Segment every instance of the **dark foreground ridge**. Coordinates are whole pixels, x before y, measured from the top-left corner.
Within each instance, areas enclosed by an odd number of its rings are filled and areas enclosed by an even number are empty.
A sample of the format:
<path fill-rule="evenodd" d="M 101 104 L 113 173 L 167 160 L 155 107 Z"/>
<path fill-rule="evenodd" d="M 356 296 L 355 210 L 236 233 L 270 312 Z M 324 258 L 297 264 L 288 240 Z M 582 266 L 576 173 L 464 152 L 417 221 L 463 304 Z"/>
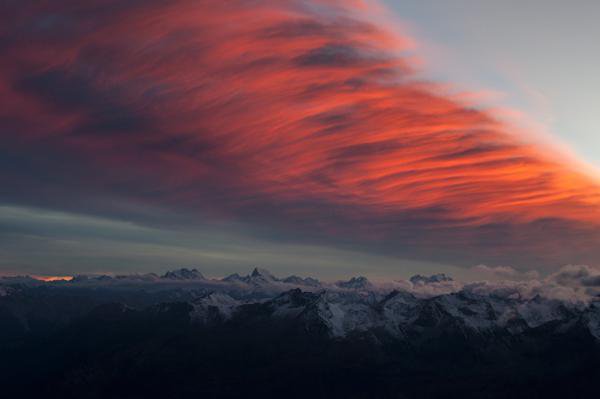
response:
<path fill-rule="evenodd" d="M 209 280 L 196 270 L 181 270 L 155 275 L 80 277 L 70 282 L 43 283 L 29 278 L 0 278 L 0 386 L 5 397 L 118 398 L 250 398 L 254 397 L 321 398 L 586 398 L 595 397 L 600 373 L 600 304 L 595 296 L 575 302 L 532 292 L 530 296 L 506 286 L 482 288 L 481 284 L 457 285 L 447 276 L 416 276 L 406 288 L 376 285 L 361 277 L 330 284 L 296 276 L 280 279 L 260 268 L 245 276 L 233 275 L 221 280 Z"/>

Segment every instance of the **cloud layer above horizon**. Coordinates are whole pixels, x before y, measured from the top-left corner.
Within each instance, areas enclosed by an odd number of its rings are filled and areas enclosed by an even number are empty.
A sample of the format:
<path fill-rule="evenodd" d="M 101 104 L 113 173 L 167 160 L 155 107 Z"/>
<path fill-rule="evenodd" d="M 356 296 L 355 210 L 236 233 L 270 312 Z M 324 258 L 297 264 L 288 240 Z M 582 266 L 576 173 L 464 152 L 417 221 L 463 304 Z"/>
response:
<path fill-rule="evenodd" d="M 278 241 L 323 245 L 405 258 L 471 266 L 475 264 L 508 265 L 523 269 L 572 263 L 596 264 L 600 259 L 600 185 L 556 153 L 533 143 L 527 133 L 500 120 L 492 111 L 481 110 L 439 85 L 419 79 L 409 53 L 413 39 L 399 35 L 376 19 L 370 2 L 325 0 L 86 1 L 61 0 L 36 2 L 7 1 L 0 4 L 0 149 L 2 203 L 11 205 L 40 207 L 128 220 L 150 225 L 188 226 L 215 219 L 243 224 L 256 236 Z"/>

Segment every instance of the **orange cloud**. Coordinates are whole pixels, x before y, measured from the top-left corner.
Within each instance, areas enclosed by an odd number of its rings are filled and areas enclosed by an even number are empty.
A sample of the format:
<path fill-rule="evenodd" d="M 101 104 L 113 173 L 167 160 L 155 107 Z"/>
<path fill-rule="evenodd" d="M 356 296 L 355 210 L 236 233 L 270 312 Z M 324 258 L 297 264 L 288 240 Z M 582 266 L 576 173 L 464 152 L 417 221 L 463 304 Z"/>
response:
<path fill-rule="evenodd" d="M 483 111 L 437 89 L 435 84 L 415 80 L 413 66 L 403 53 L 413 42 L 360 17 L 359 11 L 370 2 L 313 1 L 242 1 L 102 2 L 61 1 L 9 6 L 13 13 L 1 13 L 0 110 L 5 152 L 43 156 L 26 164 L 14 160 L 12 173 L 1 180 L 18 187 L 14 201 L 36 201 L 41 193 L 54 199 L 72 191 L 83 198 L 97 196 L 128 199 L 165 207 L 228 217 L 314 240 L 330 239 L 333 243 L 399 252 L 404 255 L 490 263 L 488 257 L 503 259 L 517 250 L 529 255 L 526 260 L 599 260 L 600 185 L 541 146 L 534 146 L 489 111 Z M 568 249 L 553 248 L 560 232 L 567 235 Z"/>

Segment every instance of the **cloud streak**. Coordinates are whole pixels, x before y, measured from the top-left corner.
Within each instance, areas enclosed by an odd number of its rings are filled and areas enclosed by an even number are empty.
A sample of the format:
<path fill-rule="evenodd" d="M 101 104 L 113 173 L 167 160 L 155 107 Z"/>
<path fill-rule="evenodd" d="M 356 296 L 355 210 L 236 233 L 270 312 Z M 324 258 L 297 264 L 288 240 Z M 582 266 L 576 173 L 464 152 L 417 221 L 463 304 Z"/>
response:
<path fill-rule="evenodd" d="M 190 222 L 207 217 L 233 220 L 251 225 L 257 233 L 275 239 L 307 241 L 413 258 L 458 263 L 512 264 L 521 268 L 560 263 L 596 263 L 600 257 L 600 189 L 597 183 L 548 151 L 527 143 L 522 134 L 493 115 L 447 94 L 435 84 L 417 80 L 408 54 L 412 40 L 358 15 L 371 3 L 326 0 L 188 1 L 79 2 L 64 0 L 34 3 L 6 2 L 0 5 L 0 147 L 2 195 L 6 202 L 133 217 L 117 205 L 124 203 L 182 212 Z"/>

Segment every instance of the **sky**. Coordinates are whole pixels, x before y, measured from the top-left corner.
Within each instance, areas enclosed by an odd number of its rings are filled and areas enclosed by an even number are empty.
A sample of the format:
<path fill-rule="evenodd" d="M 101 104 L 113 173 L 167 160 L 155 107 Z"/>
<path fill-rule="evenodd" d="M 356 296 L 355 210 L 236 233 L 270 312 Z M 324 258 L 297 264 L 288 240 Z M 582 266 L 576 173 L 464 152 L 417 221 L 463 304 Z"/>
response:
<path fill-rule="evenodd" d="M 397 24 L 419 40 L 419 52 L 425 63 L 424 68 L 430 77 L 462 87 L 493 92 L 490 104 L 508 106 L 521 113 L 551 136 L 568 146 L 584 161 L 600 169 L 600 135 L 596 129 L 600 124 L 600 103 L 597 94 L 600 90 L 600 77 L 596 71 L 600 62 L 600 55 L 594 48 L 594 37 L 600 37 L 600 28 L 596 18 L 600 13 L 600 3 L 592 0 L 563 1 L 559 0 L 508 0 L 504 1 L 482 0 L 459 0 L 447 1 L 425 0 L 386 0 L 385 4 L 396 16 Z"/>
<path fill-rule="evenodd" d="M 413 273 L 447 272 L 464 275 L 480 264 L 549 273 L 566 264 L 598 265 L 600 258 L 600 189 L 594 115 L 597 60 L 594 48 L 593 2 L 571 6 L 531 1 L 519 6 L 503 2 L 391 2 L 324 0 L 191 1 L 55 1 L 32 2 L 6 1 L 0 7 L 0 274 L 68 275 L 80 273 L 127 273 L 163 271 L 177 267 L 195 267 L 214 277 L 263 265 L 278 275 L 295 274 L 334 278 L 358 274 L 381 278 L 405 277 Z"/>

